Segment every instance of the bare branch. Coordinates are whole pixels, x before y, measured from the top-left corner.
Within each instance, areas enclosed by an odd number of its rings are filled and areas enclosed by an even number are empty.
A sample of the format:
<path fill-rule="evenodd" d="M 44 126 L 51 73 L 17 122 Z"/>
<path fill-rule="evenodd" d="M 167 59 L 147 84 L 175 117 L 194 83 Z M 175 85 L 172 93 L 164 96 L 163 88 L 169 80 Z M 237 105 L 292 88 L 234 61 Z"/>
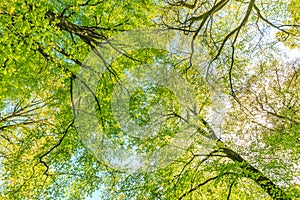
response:
<path fill-rule="evenodd" d="M 232 189 L 233 186 L 235 182 L 233 180 L 229 187 L 228 195 L 227 196 L 227 200 L 231 199 L 230 198 L 231 193 Z"/>

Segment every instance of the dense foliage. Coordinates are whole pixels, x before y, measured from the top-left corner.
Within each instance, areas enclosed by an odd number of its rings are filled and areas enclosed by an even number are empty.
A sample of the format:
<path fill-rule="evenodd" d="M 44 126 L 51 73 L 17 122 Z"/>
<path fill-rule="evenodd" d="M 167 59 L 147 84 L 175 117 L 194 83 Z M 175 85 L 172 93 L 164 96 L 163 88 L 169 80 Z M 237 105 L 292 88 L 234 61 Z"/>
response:
<path fill-rule="evenodd" d="M 299 0 L 266 2 L 261 0 L 239 1 L 163 0 L 79 1 L 67 0 L 63 1 L 5 0 L 0 2 L 0 85 L 0 199 L 83 199 L 93 194 L 101 199 L 300 199 L 300 159 L 300 86 L 299 51 L 300 4 Z M 76 95 L 75 87 L 78 83 L 87 88 L 81 74 L 83 70 L 93 71 L 94 58 L 106 67 L 99 80 L 91 107 L 94 108 L 105 138 L 115 146 L 143 153 L 145 160 L 151 164 L 158 149 L 163 149 L 179 131 L 185 132 L 194 131 L 190 138 L 179 135 L 175 147 L 181 150 L 175 157 L 175 149 L 161 150 L 160 160 L 164 164 L 147 169 L 128 171 L 110 164 L 115 159 L 107 160 L 107 156 L 127 156 L 114 150 L 95 153 L 90 142 L 96 138 L 83 139 L 76 120 L 82 99 Z M 181 94 L 159 84 L 136 87 L 129 99 L 128 116 L 141 127 L 147 127 L 157 106 L 161 106 L 161 118 L 154 124 L 160 127 L 158 133 L 145 137 L 130 137 L 131 129 L 122 130 L 114 118 L 112 106 L 119 102 L 114 100 L 114 87 L 126 88 L 126 84 L 120 85 L 127 72 L 127 77 L 140 66 L 163 65 L 174 70 L 185 79 L 188 89 L 183 87 L 176 90 L 192 90 L 194 94 L 192 103 L 182 104 Z M 112 38 L 136 29 L 146 31 L 161 30 L 156 33 L 158 40 L 157 45 L 142 49 L 124 48 L 121 43 L 113 50 L 119 53 L 107 66 L 100 53 Z M 164 40 L 162 29 L 176 31 L 188 39 L 188 47 L 181 49 L 190 53 L 174 52 L 154 48 L 164 44 L 173 46 L 175 40 Z M 181 111 L 184 106 L 188 107 L 188 114 Z M 156 130 L 152 123 L 148 132 Z M 155 79 L 149 75 L 146 79 Z M 159 70 L 155 76 L 162 74 Z"/>

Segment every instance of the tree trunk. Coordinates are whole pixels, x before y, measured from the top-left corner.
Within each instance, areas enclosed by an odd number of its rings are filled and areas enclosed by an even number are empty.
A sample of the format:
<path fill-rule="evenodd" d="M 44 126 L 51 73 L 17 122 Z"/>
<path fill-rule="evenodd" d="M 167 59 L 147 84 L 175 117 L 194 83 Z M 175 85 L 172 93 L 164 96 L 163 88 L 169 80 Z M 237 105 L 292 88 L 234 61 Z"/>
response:
<path fill-rule="evenodd" d="M 244 177 L 249 178 L 254 181 L 266 192 L 275 200 L 289 200 L 292 198 L 289 198 L 285 192 L 271 180 L 267 177 L 259 170 L 252 166 L 249 162 L 244 159 L 237 153 L 231 149 L 227 147 L 226 146 L 222 141 L 218 141 L 218 143 L 223 147 L 219 148 L 220 152 L 225 153 L 228 158 L 237 163 L 239 163 L 244 172 L 243 173 Z"/>

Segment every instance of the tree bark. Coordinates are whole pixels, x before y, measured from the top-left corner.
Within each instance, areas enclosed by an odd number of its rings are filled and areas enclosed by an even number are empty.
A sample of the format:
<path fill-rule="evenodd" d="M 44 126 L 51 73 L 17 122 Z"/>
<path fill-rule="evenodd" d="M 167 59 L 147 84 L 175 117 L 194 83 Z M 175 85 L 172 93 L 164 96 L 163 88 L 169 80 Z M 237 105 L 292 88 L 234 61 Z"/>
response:
<path fill-rule="evenodd" d="M 240 166 L 243 170 L 243 176 L 252 180 L 256 183 L 275 200 L 291 200 L 283 190 L 271 180 L 267 177 L 259 170 L 254 167 L 237 153 L 231 149 L 227 147 L 226 146 L 222 141 L 218 141 L 218 143 L 223 147 L 219 148 L 220 152 L 224 153 L 225 155 L 233 161 L 240 164 Z"/>

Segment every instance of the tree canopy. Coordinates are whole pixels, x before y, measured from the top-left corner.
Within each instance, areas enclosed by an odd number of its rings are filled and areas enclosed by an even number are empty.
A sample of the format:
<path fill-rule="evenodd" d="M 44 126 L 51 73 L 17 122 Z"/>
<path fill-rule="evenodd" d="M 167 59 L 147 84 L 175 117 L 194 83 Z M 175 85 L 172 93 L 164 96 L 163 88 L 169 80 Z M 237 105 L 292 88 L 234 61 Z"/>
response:
<path fill-rule="evenodd" d="M 6 0 L 0 2 L 0 85 L 0 195 L 2 199 L 84 199 L 92 194 L 98 199 L 300 199 L 300 79 L 299 62 L 300 4 L 299 0 L 265 2 L 260 0 L 238 1 L 220 0 L 216 1 L 188 0 L 134 0 L 108 1 L 88 0 L 43 1 L 26 0 L 22 1 Z"/>

